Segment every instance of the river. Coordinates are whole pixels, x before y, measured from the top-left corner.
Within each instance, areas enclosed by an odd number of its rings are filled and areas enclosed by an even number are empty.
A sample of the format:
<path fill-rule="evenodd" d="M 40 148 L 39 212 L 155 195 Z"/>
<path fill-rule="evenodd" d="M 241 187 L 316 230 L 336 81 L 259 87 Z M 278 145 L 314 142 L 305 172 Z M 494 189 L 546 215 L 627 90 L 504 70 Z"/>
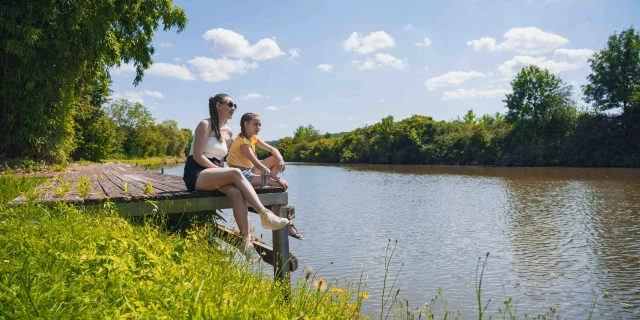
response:
<path fill-rule="evenodd" d="M 397 247 L 390 265 L 391 281 L 401 267 L 394 290 L 401 288 L 399 298 L 409 300 L 411 310 L 430 302 L 441 287 L 449 309 L 460 310 L 464 319 L 477 318 L 477 302 L 474 279 L 479 258 L 490 252 L 482 284 L 483 302 L 492 299 L 486 312 L 498 319 L 498 309 L 509 296 L 518 301 L 518 317 L 546 312 L 553 306 L 561 317 L 571 319 L 587 319 L 596 295 L 594 319 L 640 319 L 640 169 L 558 168 L 516 168 L 390 165 L 344 165 L 288 164 L 283 177 L 290 182 L 289 203 L 296 207 L 297 218 L 293 221 L 305 238 L 299 241 L 290 237 L 290 250 L 298 257 L 301 267 L 310 267 L 325 279 L 358 280 L 363 273 L 370 298 L 363 305 L 363 315 L 380 314 L 386 251 L 390 238 L 392 248 L 397 238 Z M 258 217 L 252 214 L 252 225 L 256 226 L 255 236 L 263 233 L 270 244 L 270 232 L 261 231 Z M 166 174 L 182 175 L 182 165 L 166 168 Z M 300 270 L 291 275 L 295 279 L 304 276 Z M 433 309 L 442 314 L 443 307 L 438 303 Z M 230 220 L 233 214 L 225 212 L 224 216 Z"/>

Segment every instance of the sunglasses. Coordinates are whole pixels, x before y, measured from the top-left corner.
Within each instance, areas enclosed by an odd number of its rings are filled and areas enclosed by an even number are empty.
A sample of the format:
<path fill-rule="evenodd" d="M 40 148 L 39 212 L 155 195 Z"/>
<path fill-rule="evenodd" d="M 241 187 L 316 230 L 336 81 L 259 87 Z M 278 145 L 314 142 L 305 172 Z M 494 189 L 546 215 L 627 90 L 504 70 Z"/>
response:
<path fill-rule="evenodd" d="M 235 108 L 237 109 L 238 107 L 239 106 L 231 101 L 228 102 L 223 102 L 220 104 L 226 105 L 230 108 Z"/>

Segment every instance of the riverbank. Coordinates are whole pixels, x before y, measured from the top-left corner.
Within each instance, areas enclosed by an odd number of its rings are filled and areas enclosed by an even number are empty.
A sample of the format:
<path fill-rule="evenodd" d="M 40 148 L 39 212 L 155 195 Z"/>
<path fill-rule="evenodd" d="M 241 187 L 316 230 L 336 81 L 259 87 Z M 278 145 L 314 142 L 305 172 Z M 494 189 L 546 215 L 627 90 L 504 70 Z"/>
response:
<path fill-rule="evenodd" d="M 210 230 L 206 225 L 191 228 L 182 235 L 167 231 L 162 221 L 131 222 L 116 215 L 108 204 L 96 210 L 59 205 L 48 208 L 37 205 L 5 207 L 6 202 L 44 182 L 43 178 L 1 176 L 0 181 L 0 287 L 0 316 L 11 318 L 102 318 L 106 317 L 197 318 L 244 318 L 292 319 L 304 315 L 311 318 L 358 318 L 361 299 L 356 290 L 322 285 L 317 289 L 318 280 L 314 277 L 297 282 L 290 297 L 285 296 L 282 285 L 274 284 L 270 277 L 265 278 L 260 270 L 252 267 L 233 250 L 220 246 L 209 246 Z"/>
<path fill-rule="evenodd" d="M 15 174 L 25 175 L 38 177 L 43 176 L 50 176 L 57 173 L 66 171 L 69 167 L 90 165 L 96 163 L 89 161 L 76 161 L 66 165 L 58 164 L 49 164 L 43 161 L 38 162 L 28 159 L 7 159 L 9 160 L 0 161 L 0 175 Z M 137 164 L 141 166 L 147 165 L 152 166 L 177 164 L 186 162 L 186 157 L 171 157 L 168 156 L 164 157 L 136 158 L 129 159 L 123 158 L 112 158 L 101 160 L 101 163 L 113 162 Z"/>

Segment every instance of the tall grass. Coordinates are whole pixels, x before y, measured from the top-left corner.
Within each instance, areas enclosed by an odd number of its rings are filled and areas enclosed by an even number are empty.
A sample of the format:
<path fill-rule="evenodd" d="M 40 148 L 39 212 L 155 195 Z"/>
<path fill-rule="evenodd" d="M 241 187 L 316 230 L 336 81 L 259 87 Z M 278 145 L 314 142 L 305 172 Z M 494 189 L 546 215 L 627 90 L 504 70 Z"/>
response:
<path fill-rule="evenodd" d="M 349 288 L 313 287 L 310 280 L 301 279 L 289 292 L 289 284 L 274 281 L 235 256 L 232 249 L 209 245 L 210 228 L 206 225 L 193 227 L 182 234 L 169 232 L 156 222 L 133 223 L 118 216 L 110 204 L 95 209 L 79 208 L 62 205 L 48 207 L 32 204 L 19 207 L 4 207 L 7 201 L 39 184 L 40 180 L 6 177 L 0 179 L 0 318 L 14 319 L 19 318 L 189 318 L 292 319 L 299 317 L 343 319 L 359 317 L 359 299 L 354 291 Z"/>

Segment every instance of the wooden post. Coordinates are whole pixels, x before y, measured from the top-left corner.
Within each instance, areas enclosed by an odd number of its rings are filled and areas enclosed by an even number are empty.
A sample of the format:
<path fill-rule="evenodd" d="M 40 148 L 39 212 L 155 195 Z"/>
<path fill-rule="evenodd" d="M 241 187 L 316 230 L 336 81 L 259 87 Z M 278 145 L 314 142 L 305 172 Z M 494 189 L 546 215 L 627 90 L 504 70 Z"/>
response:
<path fill-rule="evenodd" d="M 272 233 L 273 240 L 274 268 L 274 279 L 286 280 L 290 280 L 290 269 L 289 252 L 288 225 L 278 230 L 273 230 Z M 281 217 L 287 217 L 288 210 L 286 205 L 275 205 L 270 207 L 274 214 Z"/>

